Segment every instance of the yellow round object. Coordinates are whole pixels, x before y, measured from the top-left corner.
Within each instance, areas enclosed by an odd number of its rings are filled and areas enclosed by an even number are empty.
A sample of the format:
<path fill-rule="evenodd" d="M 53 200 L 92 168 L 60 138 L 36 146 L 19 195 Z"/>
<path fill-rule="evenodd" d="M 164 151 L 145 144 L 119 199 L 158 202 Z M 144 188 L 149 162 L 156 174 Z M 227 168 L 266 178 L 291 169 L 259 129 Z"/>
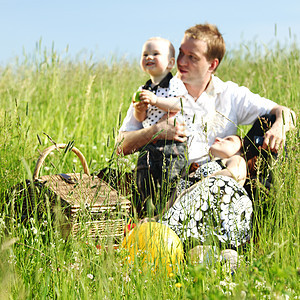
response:
<path fill-rule="evenodd" d="M 128 235 L 124 239 L 121 246 L 129 251 L 127 258 L 129 263 L 138 262 L 144 270 L 150 268 L 156 270 L 161 267 L 165 267 L 169 273 L 176 271 L 180 263 L 182 263 L 184 259 L 183 245 L 179 238 L 173 230 L 163 224 L 154 222 L 147 223 L 144 223 L 130 231 Z"/>

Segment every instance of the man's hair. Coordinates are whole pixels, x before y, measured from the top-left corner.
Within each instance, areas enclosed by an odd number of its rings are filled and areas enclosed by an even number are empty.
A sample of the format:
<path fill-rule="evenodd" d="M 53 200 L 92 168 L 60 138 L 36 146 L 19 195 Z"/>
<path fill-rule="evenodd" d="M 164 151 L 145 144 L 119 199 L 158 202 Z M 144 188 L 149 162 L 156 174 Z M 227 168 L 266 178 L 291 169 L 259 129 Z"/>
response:
<path fill-rule="evenodd" d="M 150 42 L 148 41 L 159 40 L 167 43 L 169 47 L 169 58 L 175 58 L 175 49 L 172 43 L 167 39 L 160 37 L 151 37 L 153 38 L 149 38 L 145 43 Z"/>
<path fill-rule="evenodd" d="M 221 33 L 220 33 L 218 29 L 215 25 L 209 24 L 198 24 L 192 27 L 191 27 L 185 31 L 185 35 L 191 38 L 200 40 L 206 42 L 207 46 L 207 51 L 205 55 L 206 59 L 210 61 L 216 58 L 218 59 L 220 63 L 224 56 L 225 52 L 225 43 Z"/>

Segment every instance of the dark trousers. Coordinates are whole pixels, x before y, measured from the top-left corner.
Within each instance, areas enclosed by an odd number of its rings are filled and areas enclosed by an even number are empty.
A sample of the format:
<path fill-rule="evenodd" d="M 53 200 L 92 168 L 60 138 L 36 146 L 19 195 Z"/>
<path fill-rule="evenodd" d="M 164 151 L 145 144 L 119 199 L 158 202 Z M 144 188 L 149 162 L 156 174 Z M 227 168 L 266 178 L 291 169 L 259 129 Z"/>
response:
<path fill-rule="evenodd" d="M 155 143 L 148 144 L 140 150 L 137 164 L 136 175 L 137 194 L 135 196 L 135 205 L 139 216 L 140 215 L 155 215 L 163 209 L 175 186 L 178 179 L 187 165 L 187 150 L 186 143 L 166 140 L 160 140 Z"/>

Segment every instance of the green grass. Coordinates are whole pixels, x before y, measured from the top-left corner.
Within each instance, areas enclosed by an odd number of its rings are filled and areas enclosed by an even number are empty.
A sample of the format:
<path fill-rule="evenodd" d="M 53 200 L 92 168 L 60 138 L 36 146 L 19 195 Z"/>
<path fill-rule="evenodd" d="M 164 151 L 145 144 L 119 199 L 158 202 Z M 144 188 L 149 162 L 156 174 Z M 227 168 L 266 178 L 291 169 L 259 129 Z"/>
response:
<path fill-rule="evenodd" d="M 0 236 L 0 299 L 47 299 L 51 298 L 72 299 L 133 299 L 236 298 L 257 299 L 265 297 L 271 299 L 283 299 L 299 297 L 299 272 L 300 265 L 299 256 L 299 189 L 299 126 L 287 136 L 288 158 L 282 159 L 275 165 L 275 186 L 267 197 L 264 211 L 259 203 L 255 205 L 254 230 L 259 233 L 259 239 L 251 242 L 241 253 L 243 259 L 237 273 L 231 277 L 221 264 L 192 266 L 188 264 L 172 277 L 160 270 L 154 277 L 151 272 L 128 267 L 124 262 L 124 253 L 120 250 L 99 250 L 93 240 L 71 238 L 63 240 L 55 226 L 50 226 L 51 220 L 46 214 L 43 221 L 39 222 L 34 218 L 26 225 L 13 220 L 4 222 L 8 214 L 3 193 L 10 187 L 31 177 L 39 152 L 52 144 L 45 133 L 58 143 L 73 141 L 86 158 L 93 173 L 108 165 L 108 160 L 112 157 L 113 165 L 123 172 L 130 170 L 136 161 L 135 155 L 117 158 L 113 154 L 118 128 L 126 113 L 132 95 L 147 78 L 141 71 L 137 62 L 111 58 L 111 62 L 76 61 L 68 59 L 68 54 L 58 54 L 54 49 L 47 51 L 39 44 L 33 56 L 25 55 L 14 63 L 0 67 L 0 193 L 1 197 Z M 278 44 L 274 49 L 265 48 L 263 52 L 256 47 L 244 46 L 228 53 L 216 74 L 224 80 L 231 80 L 294 110 L 299 115 L 300 88 L 299 84 L 300 72 L 299 47 L 291 43 L 289 47 Z M 65 160 L 57 153 L 46 160 L 40 175 L 64 172 L 81 171 L 80 161 L 70 154 Z"/>

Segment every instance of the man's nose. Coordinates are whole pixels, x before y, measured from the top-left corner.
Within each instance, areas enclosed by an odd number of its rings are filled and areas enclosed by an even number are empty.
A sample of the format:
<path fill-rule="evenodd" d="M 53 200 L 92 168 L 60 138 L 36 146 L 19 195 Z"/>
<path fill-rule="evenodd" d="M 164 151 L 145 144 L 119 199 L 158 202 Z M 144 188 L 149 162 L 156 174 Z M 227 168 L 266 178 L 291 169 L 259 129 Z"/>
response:
<path fill-rule="evenodd" d="M 177 64 L 180 65 L 186 65 L 186 60 L 187 62 L 185 55 L 183 54 L 179 54 L 177 60 Z"/>

